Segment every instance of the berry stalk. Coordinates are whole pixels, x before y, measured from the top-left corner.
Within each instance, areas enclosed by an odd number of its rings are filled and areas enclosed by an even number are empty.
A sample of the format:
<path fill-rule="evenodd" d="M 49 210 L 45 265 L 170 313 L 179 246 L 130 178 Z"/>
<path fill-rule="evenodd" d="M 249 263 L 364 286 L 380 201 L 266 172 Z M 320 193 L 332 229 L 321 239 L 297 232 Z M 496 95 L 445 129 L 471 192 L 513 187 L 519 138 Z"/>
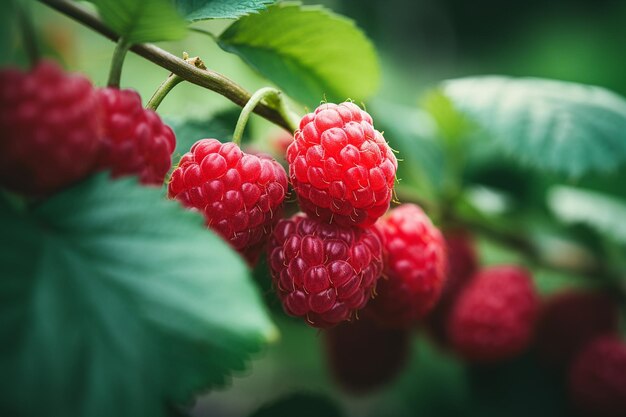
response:
<path fill-rule="evenodd" d="M 264 99 L 268 102 L 273 104 L 273 106 L 289 124 L 289 128 L 293 133 L 297 128 L 297 123 L 291 115 L 291 111 L 287 107 L 281 91 L 270 87 L 264 87 L 254 93 L 243 108 L 238 119 L 233 136 L 233 142 L 239 145 L 248 120 L 250 115 L 259 103 Z"/>
<path fill-rule="evenodd" d="M 125 38 L 121 37 L 118 41 L 115 49 L 113 55 L 110 68 L 108 82 L 108 86 L 117 88 L 120 86 L 121 74 L 124 60 L 127 53 L 131 46 L 130 42 L 127 42 Z"/>

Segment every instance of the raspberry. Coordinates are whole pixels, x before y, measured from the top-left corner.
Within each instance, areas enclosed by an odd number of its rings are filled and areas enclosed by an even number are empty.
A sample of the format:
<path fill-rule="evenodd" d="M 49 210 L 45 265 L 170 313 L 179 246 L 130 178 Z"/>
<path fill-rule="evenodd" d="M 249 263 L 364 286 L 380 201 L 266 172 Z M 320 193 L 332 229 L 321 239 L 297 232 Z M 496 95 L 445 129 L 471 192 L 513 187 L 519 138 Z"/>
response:
<path fill-rule="evenodd" d="M 448 345 L 446 330 L 446 325 L 451 310 L 459 294 L 469 281 L 471 277 L 476 271 L 478 267 L 478 259 L 474 244 L 473 237 L 469 231 L 462 229 L 449 230 L 444 232 L 444 238 L 446 243 L 448 260 L 448 271 L 440 300 L 435 306 L 432 312 L 428 315 L 427 321 L 428 328 L 435 341 L 444 346 Z"/>
<path fill-rule="evenodd" d="M 354 311 L 362 309 L 367 304 L 383 267 L 381 241 L 375 229 L 346 228 L 322 222 L 303 214 L 297 214 L 289 219 L 281 220 L 276 226 L 269 245 L 269 262 L 274 284 L 285 310 L 289 315 L 306 318 L 307 323 L 314 327 L 329 327 L 350 319 Z"/>
<path fill-rule="evenodd" d="M 569 391 L 572 402 L 581 414 L 596 417 L 621 417 L 626 416 L 626 343 L 614 336 L 605 336 L 597 339 L 585 348 L 576 358 L 570 370 L 569 377 Z"/>
<path fill-rule="evenodd" d="M 363 317 L 358 320 L 342 324 L 326 331 L 323 334 L 325 341 L 327 362 L 331 372 L 337 383 L 347 391 L 356 394 L 365 394 L 383 386 L 392 381 L 404 367 L 409 356 L 411 335 L 410 331 L 405 329 L 391 329 L 382 327 L 370 318 Z"/>
<path fill-rule="evenodd" d="M 445 278 L 447 259 L 442 235 L 422 210 L 414 204 L 404 204 L 390 211 L 389 215 L 381 219 L 376 225 L 382 233 L 387 260 L 384 274 L 387 278 L 380 280 L 377 289 L 377 294 L 370 306 L 371 313 L 382 323 L 389 326 L 407 327 L 422 317 L 433 308 L 441 293 Z"/>
<path fill-rule="evenodd" d="M 287 150 L 287 160 L 289 164 L 290 179 L 297 194 L 302 209 L 311 216 L 315 216 L 326 222 L 333 222 L 342 226 L 356 226 L 367 227 L 374 224 L 377 219 L 387 211 L 391 200 L 397 165 L 396 159 L 380 132 L 374 129 L 371 116 L 353 103 L 347 102 L 338 105 L 330 103 L 322 104 L 312 113 L 305 115 L 301 121 L 293 142 Z"/>
<path fill-rule="evenodd" d="M 599 336 L 616 332 L 618 327 L 619 314 L 617 306 L 609 296 L 604 294 L 585 291 L 575 291 L 571 290 L 557 294 L 546 301 L 540 314 L 536 334 L 536 344 L 538 353 L 545 363 L 558 367 L 563 367 L 569 364 L 576 354 L 591 341 Z"/>
<path fill-rule="evenodd" d="M 102 104 L 104 115 L 104 135 L 102 141 L 102 149 L 98 168 L 111 170 L 112 176 L 117 177 L 127 175 L 138 175 L 142 183 L 160 186 L 171 166 L 171 156 L 175 148 L 176 143 L 175 136 L 171 128 L 163 123 L 158 115 L 152 110 L 143 108 L 139 94 L 132 90 L 122 90 L 114 88 L 104 88 L 99 90 L 99 96 Z"/>
<path fill-rule="evenodd" d="M 287 176 L 283 167 L 274 160 L 266 156 L 245 154 L 235 143 L 221 143 L 215 139 L 204 139 L 195 143 L 189 152 L 183 155 L 177 168 L 173 171 L 168 188 L 169 197 L 178 199 L 187 207 L 197 209 L 204 215 L 207 225 L 218 233 L 248 260 L 250 264 L 254 264 L 279 216 L 287 189 Z"/>
<path fill-rule="evenodd" d="M 455 350 L 469 360 L 480 362 L 492 362 L 512 358 L 525 350 L 531 341 L 533 328 L 538 308 L 538 298 L 535 292 L 532 281 L 528 273 L 520 267 L 512 266 L 495 266 L 480 270 L 473 276 L 471 281 L 459 296 L 450 316 L 448 324 L 448 336 Z"/>
<path fill-rule="evenodd" d="M 86 176 L 93 170 L 98 151 L 98 140 L 101 134 L 100 106 L 96 92 L 89 80 L 83 76 L 65 73 L 56 63 L 42 60 L 31 72 L 25 73 L 15 69 L 3 69 L 0 73 L 0 183 L 13 191 L 34 196 L 45 196 L 70 185 Z"/>

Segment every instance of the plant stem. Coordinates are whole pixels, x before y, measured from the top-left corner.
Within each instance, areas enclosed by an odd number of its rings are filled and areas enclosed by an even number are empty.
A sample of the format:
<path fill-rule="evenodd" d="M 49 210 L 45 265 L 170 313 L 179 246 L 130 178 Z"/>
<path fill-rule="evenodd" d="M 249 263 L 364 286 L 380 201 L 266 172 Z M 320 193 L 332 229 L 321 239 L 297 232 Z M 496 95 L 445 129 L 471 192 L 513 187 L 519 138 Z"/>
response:
<path fill-rule="evenodd" d="M 296 130 L 297 126 L 294 125 L 295 120 L 291 117 L 290 112 L 286 105 L 282 92 L 274 88 L 268 87 L 264 87 L 255 92 L 243 108 L 238 119 L 233 136 L 233 142 L 239 145 L 241 141 L 245 127 L 250 116 L 250 115 L 259 103 L 264 99 L 268 102 L 270 106 L 276 108 L 281 115 L 290 126 L 292 132 Z"/>
<path fill-rule="evenodd" d="M 228 78 L 211 70 L 205 70 L 189 65 L 182 59 L 166 51 L 151 44 L 137 44 L 130 47 L 131 51 L 166 69 L 187 81 L 215 92 L 225 97 L 243 108 L 250 98 L 250 93 Z M 39 1 L 85 25 L 114 41 L 118 40 L 119 36 L 102 22 L 99 17 L 73 1 L 65 0 L 39 0 Z M 254 112 L 287 130 L 291 130 L 292 124 L 283 117 L 279 111 L 261 103 L 255 108 Z"/>
<path fill-rule="evenodd" d="M 122 69 L 125 57 L 127 53 L 131 46 L 122 36 L 118 41 L 112 57 L 111 65 L 109 73 L 108 86 L 111 87 L 119 88 L 120 84 Z"/>
<path fill-rule="evenodd" d="M 156 111 L 158 107 L 161 103 L 165 97 L 173 88 L 184 80 L 180 77 L 174 74 L 170 74 L 162 83 L 159 87 L 154 93 L 148 102 L 145 108 Z"/>

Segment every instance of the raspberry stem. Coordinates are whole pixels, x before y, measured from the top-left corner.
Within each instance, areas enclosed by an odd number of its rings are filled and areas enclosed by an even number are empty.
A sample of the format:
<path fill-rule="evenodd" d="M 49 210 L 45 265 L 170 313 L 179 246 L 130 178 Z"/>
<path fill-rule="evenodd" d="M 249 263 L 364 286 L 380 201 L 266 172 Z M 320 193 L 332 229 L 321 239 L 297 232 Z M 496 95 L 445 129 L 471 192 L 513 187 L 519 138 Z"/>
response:
<path fill-rule="evenodd" d="M 123 37 L 120 37 L 118 41 L 112 57 L 110 69 L 109 73 L 108 86 L 110 87 L 119 88 L 120 84 L 121 75 L 123 64 L 126 54 L 132 45 Z"/>
<path fill-rule="evenodd" d="M 239 145 L 241 141 L 245 127 L 250 116 L 256 106 L 264 99 L 269 107 L 275 108 L 289 124 L 289 127 L 292 133 L 297 129 L 297 123 L 292 115 L 292 112 L 287 108 L 285 100 L 281 91 L 271 87 L 264 87 L 254 93 L 243 108 L 238 119 L 233 136 L 233 142 Z"/>
<path fill-rule="evenodd" d="M 185 79 L 172 72 L 162 83 L 150 99 L 146 106 L 147 109 L 151 109 L 155 111 L 169 92 Z M 183 59 L 189 64 L 201 69 L 207 70 L 203 61 L 198 57 L 190 58 L 187 52 L 183 52 Z"/>

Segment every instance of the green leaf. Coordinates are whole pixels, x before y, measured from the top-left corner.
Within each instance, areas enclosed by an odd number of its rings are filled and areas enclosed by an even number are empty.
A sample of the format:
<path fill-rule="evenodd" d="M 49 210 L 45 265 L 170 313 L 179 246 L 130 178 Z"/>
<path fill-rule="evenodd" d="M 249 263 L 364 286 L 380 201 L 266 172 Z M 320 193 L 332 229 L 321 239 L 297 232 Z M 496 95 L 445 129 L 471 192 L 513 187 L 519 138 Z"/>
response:
<path fill-rule="evenodd" d="M 626 245 L 626 202 L 616 198 L 600 193 L 579 188 L 564 186 L 554 186 L 548 192 L 547 201 L 550 208 L 559 219 L 566 223 L 580 223 L 585 224 L 620 243 Z"/>
<path fill-rule="evenodd" d="M 292 3 L 281 3 L 257 14 L 243 17 L 230 26 L 219 38 L 219 44 L 224 50 L 237 54 L 246 62 L 285 91 L 290 96 L 308 106 L 315 107 L 325 98 L 336 102 L 351 98 L 357 101 L 364 99 L 376 91 L 379 83 L 379 65 L 373 45 L 351 20 L 333 13 L 319 6 L 302 6 Z"/>
<path fill-rule="evenodd" d="M 4 272 L 0 284 L 0 367 L 3 371 L 0 401 L 8 415 L 34 416 L 51 415 L 74 416 L 164 416 L 173 404 L 190 401 L 196 392 L 224 384 L 231 371 L 244 369 L 250 354 L 259 351 L 266 342 L 276 338 L 277 332 L 266 313 L 244 263 L 222 240 L 204 227 L 201 216 L 182 209 L 176 202 L 161 200 L 159 190 L 141 187 L 132 179 L 112 181 L 100 175 L 56 196 L 29 212 L 19 212 L 0 199 L 0 269 Z"/>
<path fill-rule="evenodd" d="M 177 12 L 170 0 L 89 0 L 97 6 L 100 15 L 106 24 L 118 34 L 132 44 L 138 43 L 175 40 L 185 37 L 187 23 Z"/>
<path fill-rule="evenodd" d="M 552 80 L 525 78 L 517 79 L 498 76 L 485 76 L 451 80 L 443 83 L 443 90 L 460 110 L 466 112 L 491 134 L 500 148 L 524 163 L 542 170 L 561 173 L 576 177 L 591 171 L 609 171 L 617 169 L 626 162 L 626 100 L 603 88 Z"/>
<path fill-rule="evenodd" d="M 265 9 L 267 5 L 275 2 L 275 0 L 175 0 L 176 7 L 183 16 L 190 21 L 194 21 L 217 18 L 236 18 Z"/>

